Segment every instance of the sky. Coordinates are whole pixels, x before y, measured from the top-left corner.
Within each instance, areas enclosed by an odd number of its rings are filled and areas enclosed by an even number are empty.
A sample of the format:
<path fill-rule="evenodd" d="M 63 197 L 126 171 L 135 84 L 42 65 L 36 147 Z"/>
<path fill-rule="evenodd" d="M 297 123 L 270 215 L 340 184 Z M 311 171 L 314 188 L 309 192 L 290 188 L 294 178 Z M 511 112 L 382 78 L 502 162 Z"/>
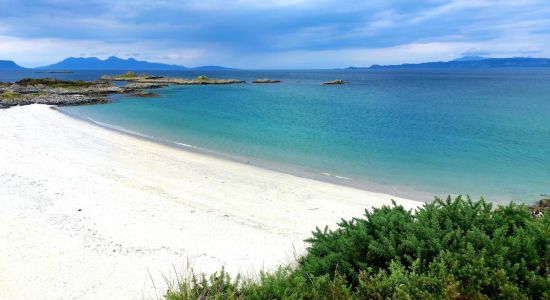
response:
<path fill-rule="evenodd" d="M 330 68 L 449 60 L 468 55 L 499 57 L 525 56 L 536 57 L 550 57 L 550 0 L 280 0 L 146 0 L 86 0 L 0 0 L 0 59 L 14 60 L 25 68 L 51 64 L 68 57 L 106 57 L 114 56 L 189 66 L 212 65 L 254 69 Z"/>

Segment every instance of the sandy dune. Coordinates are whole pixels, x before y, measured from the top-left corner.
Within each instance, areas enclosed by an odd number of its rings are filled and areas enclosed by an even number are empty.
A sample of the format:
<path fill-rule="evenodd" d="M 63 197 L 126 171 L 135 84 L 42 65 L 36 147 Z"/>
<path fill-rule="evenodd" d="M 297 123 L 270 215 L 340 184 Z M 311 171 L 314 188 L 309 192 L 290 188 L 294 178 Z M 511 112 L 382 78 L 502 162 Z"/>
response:
<path fill-rule="evenodd" d="M 250 274 L 291 261 L 294 251 L 301 254 L 305 246 L 302 241 L 316 226 L 333 225 L 340 219 L 360 215 L 365 208 L 389 203 L 391 198 L 410 208 L 417 206 L 418 202 L 302 178 L 208 156 L 176 149 L 107 130 L 69 117 L 41 104 L 0 110 L 0 299 L 138 299 L 162 296 L 166 288 L 162 274 L 173 277 L 174 269 L 181 270 L 188 259 L 200 271 L 211 272 L 224 265 L 228 271 Z"/>

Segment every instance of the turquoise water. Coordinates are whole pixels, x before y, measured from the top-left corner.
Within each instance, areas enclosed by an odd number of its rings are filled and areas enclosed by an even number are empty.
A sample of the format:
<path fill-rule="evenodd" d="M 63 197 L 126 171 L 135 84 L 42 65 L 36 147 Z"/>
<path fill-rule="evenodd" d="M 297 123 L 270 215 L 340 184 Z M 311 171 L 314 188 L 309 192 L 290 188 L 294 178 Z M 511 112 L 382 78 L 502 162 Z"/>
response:
<path fill-rule="evenodd" d="M 266 85 L 174 86 L 154 91 L 162 95 L 158 98 L 116 97 L 112 104 L 63 108 L 69 113 L 164 140 L 185 144 L 239 157 L 248 161 L 268 164 L 292 171 L 318 175 L 346 183 L 404 195 L 465 194 L 501 202 L 512 200 L 531 201 L 550 193 L 550 70 L 528 70 L 346 71 L 252 71 L 206 72 L 210 76 L 249 79 L 264 77 L 284 80 L 281 84 Z M 343 78 L 351 83 L 343 86 L 321 86 L 322 81 Z M 191 72 L 172 72 L 167 75 L 189 77 L 197 75 Z M 92 77 L 99 75 L 91 72 L 64 76 Z"/>

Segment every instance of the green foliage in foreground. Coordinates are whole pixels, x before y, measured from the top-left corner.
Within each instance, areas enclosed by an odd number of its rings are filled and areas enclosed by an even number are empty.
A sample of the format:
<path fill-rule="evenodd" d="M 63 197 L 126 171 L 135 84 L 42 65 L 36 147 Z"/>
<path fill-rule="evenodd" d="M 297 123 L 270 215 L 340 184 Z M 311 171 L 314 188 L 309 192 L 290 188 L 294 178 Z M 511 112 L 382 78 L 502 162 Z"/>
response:
<path fill-rule="evenodd" d="M 476 202 L 459 197 L 455 199 L 439 200 L 425 205 L 417 211 L 408 211 L 400 206 L 384 207 L 365 213 L 364 218 L 340 222 L 338 230 L 318 229 L 308 241 L 310 245 L 305 256 L 299 259 L 296 267 L 284 267 L 273 273 L 262 273 L 258 280 L 232 280 L 224 270 L 207 278 L 194 276 L 183 281 L 165 296 L 169 299 L 406 299 L 550 299 L 550 215 L 535 219 L 526 207 L 512 204 L 494 209 L 491 204 L 481 201 Z"/>

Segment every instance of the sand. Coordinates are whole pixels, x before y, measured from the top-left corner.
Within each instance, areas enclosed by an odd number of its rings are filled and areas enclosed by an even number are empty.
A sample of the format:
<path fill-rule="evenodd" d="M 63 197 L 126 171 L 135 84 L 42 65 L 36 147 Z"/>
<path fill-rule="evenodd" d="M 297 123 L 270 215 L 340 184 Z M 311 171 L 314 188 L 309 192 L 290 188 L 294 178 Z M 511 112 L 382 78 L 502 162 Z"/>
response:
<path fill-rule="evenodd" d="M 284 174 L 203 154 L 177 149 L 112 131 L 69 117 L 42 104 L 0 110 L 0 299 L 145 299 L 162 297 L 167 287 L 165 277 L 170 280 L 190 262 L 197 272 L 213 272 L 224 266 L 230 273 L 241 272 L 252 277 L 260 270 L 268 270 L 290 262 L 306 248 L 303 241 L 316 226 L 334 226 L 340 219 L 361 215 L 365 208 L 390 204 L 390 198 L 409 208 L 418 207 L 419 202 Z"/>

